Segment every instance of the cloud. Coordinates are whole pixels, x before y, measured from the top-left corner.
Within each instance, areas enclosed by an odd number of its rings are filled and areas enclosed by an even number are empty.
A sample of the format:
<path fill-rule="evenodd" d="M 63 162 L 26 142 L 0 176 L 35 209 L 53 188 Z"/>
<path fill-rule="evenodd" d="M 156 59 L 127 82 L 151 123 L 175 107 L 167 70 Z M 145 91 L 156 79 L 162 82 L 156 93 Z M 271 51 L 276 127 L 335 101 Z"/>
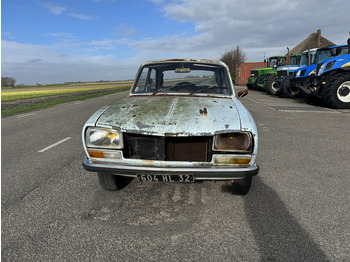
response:
<path fill-rule="evenodd" d="M 23 44 L 10 41 L 2 40 L 2 75 L 16 78 L 17 84 L 56 83 L 61 83 L 69 81 L 84 81 L 107 80 L 115 80 L 132 79 L 139 65 L 140 61 L 131 60 L 120 61 L 111 54 L 105 55 L 75 55 L 63 53 L 51 46 L 41 45 Z"/>
<path fill-rule="evenodd" d="M 59 15 L 66 11 L 67 9 L 66 7 L 60 6 L 52 2 L 50 2 L 42 4 L 48 9 L 49 9 L 50 12 L 55 15 Z"/>
<path fill-rule="evenodd" d="M 118 1 L 116 0 L 93 0 L 93 2 L 98 2 L 96 3 L 101 2 L 112 2 L 113 3 Z"/>
<path fill-rule="evenodd" d="M 47 2 L 49 3 L 43 3 L 42 5 L 48 9 L 52 14 L 56 15 L 60 15 L 65 13 L 69 15 L 71 17 L 81 20 L 88 20 L 86 21 L 98 19 L 98 17 L 93 15 L 87 15 L 69 11 L 68 7 L 60 6 L 52 2 Z"/>
<path fill-rule="evenodd" d="M 279 52 L 284 55 L 287 46 L 292 48 L 302 41 L 310 34 L 321 28 L 324 36 L 333 42 L 341 44 L 346 42 L 348 27 L 347 14 L 350 7 L 348 2 L 344 0 L 334 1 L 321 2 L 316 0 L 304 1 L 299 0 L 293 1 L 286 0 L 276 1 L 272 0 L 258 1 L 248 0 L 244 1 L 234 0 L 223 0 L 219 1 L 205 0 L 184 0 L 180 1 L 164 1 L 160 8 L 165 17 L 181 22 L 192 23 L 195 29 L 195 35 L 184 39 L 180 49 L 191 48 L 189 42 L 193 41 L 193 47 L 214 51 L 215 47 L 222 52 L 226 49 L 231 49 L 238 45 L 245 50 L 249 50 L 255 54 L 264 48 L 266 55 L 275 55 Z M 249 53 L 246 57 L 253 60 L 260 59 L 261 55 L 257 57 Z M 161 41 L 157 38 L 156 42 Z"/>
<path fill-rule="evenodd" d="M 121 24 L 114 29 L 116 35 L 120 35 L 120 34 L 124 36 L 129 36 L 127 37 L 133 36 L 137 34 L 138 30 L 134 28 L 129 26 L 129 24 L 125 23 L 123 23 Z"/>
<path fill-rule="evenodd" d="M 69 14 L 71 17 L 76 18 L 82 20 L 88 20 L 86 21 L 98 19 L 98 17 L 93 15 L 86 15 L 75 13 L 69 13 Z"/>
<path fill-rule="evenodd" d="M 6 39 L 14 40 L 18 38 L 15 36 L 10 32 L 6 32 L 2 31 L 1 33 L 3 37 L 8 38 Z"/>
<path fill-rule="evenodd" d="M 263 61 L 264 57 L 285 54 L 288 46 L 291 49 L 320 28 L 323 36 L 338 44 L 345 44 L 348 37 L 348 12 L 350 4 L 347 0 L 327 1 L 310 0 L 305 2 L 300 0 L 291 1 L 283 0 L 248 1 L 228 0 L 215 1 L 209 0 L 149 0 L 163 17 L 168 25 L 185 23 L 186 28 L 190 28 L 184 33 L 178 32 L 171 34 L 160 26 L 156 37 L 142 37 L 142 30 L 129 25 L 128 20 L 114 27 L 114 38 L 103 37 L 83 42 L 73 35 L 62 32 L 53 32 L 46 35 L 56 38 L 55 43 L 50 46 L 22 44 L 14 41 L 8 41 L 2 40 L 2 56 L 3 74 L 16 77 L 17 83 L 50 83 L 70 81 L 112 80 L 133 78 L 139 64 L 149 60 L 167 58 L 200 58 L 219 59 L 225 51 L 233 49 L 238 45 L 246 55 L 248 62 Z M 82 15 L 69 10 L 65 7 L 49 3 L 47 7 L 53 14 L 72 16 L 77 19 L 95 19 L 98 17 Z"/>
<path fill-rule="evenodd" d="M 61 39 L 72 39 L 76 38 L 71 34 L 69 33 L 65 33 L 62 32 L 58 33 L 48 33 L 45 35 L 50 36 Z"/>

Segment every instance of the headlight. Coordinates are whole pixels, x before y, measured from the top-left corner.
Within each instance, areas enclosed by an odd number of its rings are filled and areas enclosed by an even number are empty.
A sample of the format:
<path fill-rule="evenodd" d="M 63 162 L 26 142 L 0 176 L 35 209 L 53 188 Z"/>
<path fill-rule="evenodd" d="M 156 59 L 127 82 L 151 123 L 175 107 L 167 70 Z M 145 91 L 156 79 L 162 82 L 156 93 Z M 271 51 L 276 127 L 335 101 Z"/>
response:
<path fill-rule="evenodd" d="M 296 77 L 299 77 L 301 72 L 301 70 L 298 70 L 296 74 Z"/>
<path fill-rule="evenodd" d="M 318 72 L 318 76 L 320 76 L 323 72 L 325 68 L 325 64 L 326 63 L 322 64 Z"/>
<path fill-rule="evenodd" d="M 248 153 L 252 152 L 253 146 L 253 139 L 251 133 L 224 133 L 226 134 L 221 134 L 217 135 L 214 137 L 213 148 L 214 151 L 222 151 L 237 152 L 241 152 Z"/>
<path fill-rule="evenodd" d="M 96 127 L 88 127 L 86 133 L 86 146 L 88 147 L 103 148 L 110 148 L 119 149 L 123 148 L 123 138 L 122 133 L 117 131 L 113 129 Z"/>

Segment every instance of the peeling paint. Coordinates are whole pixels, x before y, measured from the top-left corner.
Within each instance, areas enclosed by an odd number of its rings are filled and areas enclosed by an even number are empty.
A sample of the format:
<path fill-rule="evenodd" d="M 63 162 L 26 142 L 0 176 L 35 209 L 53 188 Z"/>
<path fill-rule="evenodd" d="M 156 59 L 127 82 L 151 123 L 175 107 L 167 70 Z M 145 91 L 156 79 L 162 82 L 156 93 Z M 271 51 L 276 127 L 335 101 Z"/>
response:
<path fill-rule="evenodd" d="M 235 98 L 227 99 L 218 99 L 216 104 L 211 98 L 205 97 L 166 96 L 129 96 L 113 104 L 102 114 L 96 124 L 101 125 L 118 126 L 124 132 L 133 132 L 145 134 L 156 134 L 154 135 L 174 134 L 182 136 L 189 135 L 196 136 L 206 134 L 213 134 L 221 130 L 227 132 L 227 124 L 231 130 L 241 130 L 241 124 L 240 116 L 242 108 L 238 110 L 235 104 Z M 133 105 L 139 106 L 132 108 Z"/>

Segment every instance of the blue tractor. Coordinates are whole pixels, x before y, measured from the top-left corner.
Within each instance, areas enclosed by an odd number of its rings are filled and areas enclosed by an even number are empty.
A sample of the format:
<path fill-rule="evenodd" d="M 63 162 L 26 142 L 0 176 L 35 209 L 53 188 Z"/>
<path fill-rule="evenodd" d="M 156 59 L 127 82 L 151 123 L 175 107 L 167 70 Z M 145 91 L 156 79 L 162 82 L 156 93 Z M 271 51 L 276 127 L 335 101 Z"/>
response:
<path fill-rule="evenodd" d="M 292 78 L 291 78 L 289 83 L 285 82 L 282 86 L 283 94 L 286 97 L 293 97 L 297 96 L 301 94 L 301 86 L 303 86 L 305 81 L 310 81 L 315 74 L 317 64 L 326 59 L 337 56 L 347 54 L 348 52 L 348 45 L 340 45 L 338 46 L 332 46 L 330 47 L 317 49 L 314 60 L 314 63 L 308 66 L 297 69 Z"/>
<path fill-rule="evenodd" d="M 283 95 L 282 85 L 286 83 L 289 85 L 289 81 L 293 76 L 293 74 L 298 68 L 303 67 L 309 65 L 312 61 L 317 49 L 312 49 L 310 50 L 304 51 L 301 55 L 299 54 L 290 56 L 290 61 L 289 65 L 279 66 L 277 69 L 277 77 L 269 79 L 266 85 L 266 90 L 269 94 L 274 95 Z"/>
<path fill-rule="evenodd" d="M 317 64 L 315 75 L 306 82 L 301 88 L 307 95 L 322 98 L 327 105 L 332 108 L 343 109 L 350 109 L 350 54 L 346 54 L 324 60 Z"/>

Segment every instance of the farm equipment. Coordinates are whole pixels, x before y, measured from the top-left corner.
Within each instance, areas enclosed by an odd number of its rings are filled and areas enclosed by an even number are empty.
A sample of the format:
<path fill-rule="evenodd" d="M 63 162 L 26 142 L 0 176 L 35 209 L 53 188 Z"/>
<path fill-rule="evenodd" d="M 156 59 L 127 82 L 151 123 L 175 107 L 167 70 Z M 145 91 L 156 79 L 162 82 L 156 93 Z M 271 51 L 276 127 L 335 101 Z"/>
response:
<path fill-rule="evenodd" d="M 267 79 L 265 87 L 266 92 L 267 92 L 272 95 L 278 95 L 281 93 L 282 89 L 281 89 L 283 82 L 290 78 L 294 71 L 301 66 L 301 62 L 307 61 L 308 53 L 309 52 L 305 52 L 302 54 L 292 54 L 291 56 L 288 49 L 287 60 L 286 65 L 281 66 L 277 67 L 277 75 L 271 76 Z"/>
<path fill-rule="evenodd" d="M 267 81 L 270 76 L 274 76 L 277 75 L 277 67 L 284 65 L 286 61 L 286 56 L 273 56 L 275 57 L 270 57 L 268 63 L 268 67 L 258 68 L 252 69 L 251 72 L 251 76 L 247 78 L 246 86 L 250 89 L 253 89 L 264 90 Z"/>
<path fill-rule="evenodd" d="M 341 45 L 339 46 L 332 46 L 330 47 L 317 49 L 314 60 L 313 64 L 300 68 L 295 71 L 292 78 L 291 78 L 289 84 L 286 80 L 284 84 L 283 82 L 282 88 L 283 96 L 288 97 L 295 97 L 301 93 L 301 86 L 303 86 L 306 81 L 310 82 L 310 79 L 314 76 L 317 64 L 326 59 L 340 55 L 347 54 L 348 50 L 347 45 Z"/>
<path fill-rule="evenodd" d="M 319 98 L 322 98 L 327 105 L 332 108 L 345 109 L 345 108 L 350 109 L 350 54 L 346 54 L 327 59 L 317 64 L 315 75 L 303 86 L 300 88 L 308 95 L 315 96 Z"/>

